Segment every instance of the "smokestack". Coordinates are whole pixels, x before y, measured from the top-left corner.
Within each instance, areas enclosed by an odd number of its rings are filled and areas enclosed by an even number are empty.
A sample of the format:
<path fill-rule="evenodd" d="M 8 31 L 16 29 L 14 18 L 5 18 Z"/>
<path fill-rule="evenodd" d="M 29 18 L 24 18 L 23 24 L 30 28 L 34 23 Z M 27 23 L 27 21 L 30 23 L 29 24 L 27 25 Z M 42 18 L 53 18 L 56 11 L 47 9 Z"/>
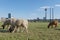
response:
<path fill-rule="evenodd" d="M 53 21 L 54 17 L 54 8 L 50 8 L 50 22 Z"/>
<path fill-rule="evenodd" d="M 47 8 L 45 8 L 45 21 L 47 18 Z"/>
<path fill-rule="evenodd" d="M 52 21 L 54 18 L 54 8 L 52 8 Z"/>
<path fill-rule="evenodd" d="M 51 7 L 50 9 L 50 23 L 51 21 Z"/>

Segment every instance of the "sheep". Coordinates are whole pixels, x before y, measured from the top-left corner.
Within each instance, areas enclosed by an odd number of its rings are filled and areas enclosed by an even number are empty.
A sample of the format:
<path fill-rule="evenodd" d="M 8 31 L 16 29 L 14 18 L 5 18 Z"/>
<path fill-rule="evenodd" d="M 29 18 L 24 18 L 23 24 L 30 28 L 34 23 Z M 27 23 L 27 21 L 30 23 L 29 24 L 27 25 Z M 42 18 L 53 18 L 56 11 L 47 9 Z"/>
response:
<path fill-rule="evenodd" d="M 20 27 L 21 30 L 21 27 L 25 28 L 25 30 L 28 34 L 28 20 L 22 19 L 18 19 L 14 22 L 16 23 L 14 23 L 10 26 L 9 31 L 13 33 L 17 31 L 18 33 Z"/>
<path fill-rule="evenodd" d="M 54 20 L 48 24 L 48 29 L 51 25 L 53 28 L 53 25 L 55 25 L 55 29 L 56 28 L 58 24 L 58 20 L 56 19 Z"/>
<path fill-rule="evenodd" d="M 16 19 L 14 18 L 9 18 L 5 20 L 1 26 L 3 27 L 3 30 L 7 25 L 8 29 L 9 27 L 12 23 L 16 21 Z"/>

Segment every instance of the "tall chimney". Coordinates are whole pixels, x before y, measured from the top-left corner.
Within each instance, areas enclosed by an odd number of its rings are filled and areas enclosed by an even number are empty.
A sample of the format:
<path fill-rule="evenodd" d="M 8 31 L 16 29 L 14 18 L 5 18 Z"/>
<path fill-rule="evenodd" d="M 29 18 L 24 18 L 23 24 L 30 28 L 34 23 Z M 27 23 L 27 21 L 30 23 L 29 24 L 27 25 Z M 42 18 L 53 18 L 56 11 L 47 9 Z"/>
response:
<path fill-rule="evenodd" d="M 54 8 L 52 8 L 52 21 L 54 18 Z"/>
<path fill-rule="evenodd" d="M 45 21 L 47 18 L 47 8 L 45 8 Z"/>
<path fill-rule="evenodd" d="M 50 23 L 51 21 L 51 7 L 50 9 Z"/>

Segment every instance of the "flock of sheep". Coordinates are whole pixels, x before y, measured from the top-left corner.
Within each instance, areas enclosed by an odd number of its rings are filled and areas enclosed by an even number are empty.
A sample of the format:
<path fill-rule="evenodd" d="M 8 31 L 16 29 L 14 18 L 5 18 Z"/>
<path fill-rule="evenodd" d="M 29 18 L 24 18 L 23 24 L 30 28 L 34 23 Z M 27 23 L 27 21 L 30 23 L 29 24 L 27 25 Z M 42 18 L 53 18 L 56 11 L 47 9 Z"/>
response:
<path fill-rule="evenodd" d="M 9 18 L 5 20 L 2 25 L 3 29 L 7 26 L 8 27 L 8 31 L 14 33 L 15 32 L 19 32 L 19 29 L 21 29 L 21 26 L 23 28 L 22 33 L 25 29 L 26 32 L 28 32 L 28 20 L 24 19 L 19 19 L 13 18 Z"/>
<path fill-rule="evenodd" d="M 8 27 L 8 31 L 14 33 L 15 32 L 19 32 L 19 28 L 20 30 L 22 26 L 23 29 L 22 32 L 25 30 L 28 34 L 28 20 L 22 19 L 10 18 L 9 18 L 5 20 L 2 25 L 3 29 L 7 26 Z M 54 24 L 56 28 L 57 27 L 58 21 L 56 20 L 54 20 L 50 22 L 47 27 L 50 28 L 48 27 L 53 27 Z"/>

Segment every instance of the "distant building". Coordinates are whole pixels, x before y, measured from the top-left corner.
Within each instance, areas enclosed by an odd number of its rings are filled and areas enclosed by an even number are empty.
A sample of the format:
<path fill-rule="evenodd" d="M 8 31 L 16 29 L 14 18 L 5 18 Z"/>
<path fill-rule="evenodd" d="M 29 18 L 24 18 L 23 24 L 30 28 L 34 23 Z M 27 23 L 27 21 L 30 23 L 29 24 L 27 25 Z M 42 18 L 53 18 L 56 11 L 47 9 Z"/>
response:
<path fill-rule="evenodd" d="M 11 18 L 11 13 L 8 13 L 8 18 Z"/>
<path fill-rule="evenodd" d="M 37 17 L 37 21 L 40 21 L 39 17 Z"/>
<path fill-rule="evenodd" d="M 43 17 L 43 20 L 46 20 L 46 17 Z"/>

